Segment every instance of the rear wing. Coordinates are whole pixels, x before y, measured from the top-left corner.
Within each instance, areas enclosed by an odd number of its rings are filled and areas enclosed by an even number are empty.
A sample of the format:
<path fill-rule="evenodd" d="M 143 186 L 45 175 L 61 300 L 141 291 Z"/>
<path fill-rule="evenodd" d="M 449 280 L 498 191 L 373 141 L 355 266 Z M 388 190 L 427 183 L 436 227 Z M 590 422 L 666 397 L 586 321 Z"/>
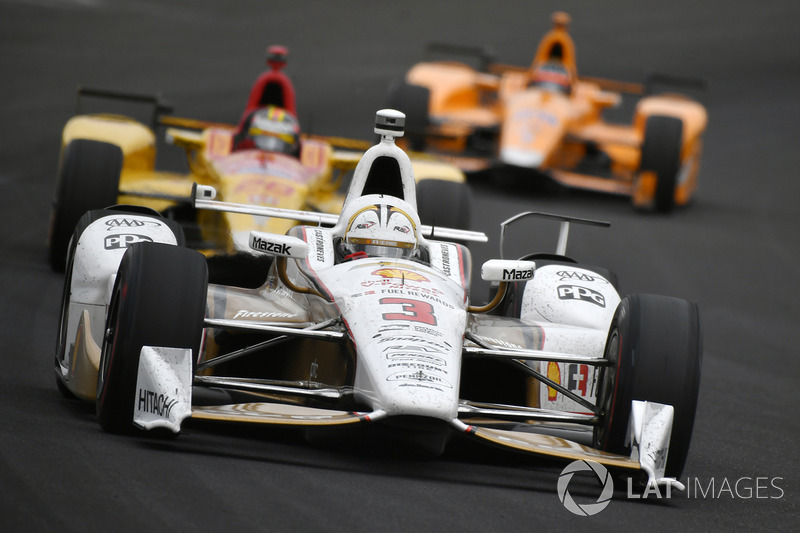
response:
<path fill-rule="evenodd" d="M 651 72 L 646 75 L 643 94 L 648 95 L 659 94 L 671 89 L 676 89 L 681 91 L 685 91 L 697 96 L 704 94 L 708 91 L 708 81 L 704 78 L 677 75 L 655 72 Z"/>
<path fill-rule="evenodd" d="M 150 117 L 150 122 L 154 129 L 158 123 L 159 117 L 163 114 L 172 112 L 173 106 L 168 102 L 158 93 L 154 95 L 148 95 L 108 90 L 84 87 L 79 85 L 77 88 L 75 115 L 79 115 L 82 113 L 83 103 L 86 98 L 94 98 L 121 101 L 151 106 Z"/>
<path fill-rule="evenodd" d="M 168 126 L 194 130 L 200 130 L 212 127 L 228 129 L 233 129 L 237 127 L 229 124 L 167 115 L 174 111 L 174 107 L 159 93 L 152 95 L 85 87 L 79 85 L 77 89 L 75 115 L 82 114 L 85 100 L 89 98 L 112 100 L 142 105 L 151 107 L 148 114 L 150 127 L 154 130 L 159 126 Z"/>
<path fill-rule="evenodd" d="M 425 50 L 425 59 L 430 60 L 441 59 L 445 57 L 453 56 L 465 59 L 471 63 L 481 72 L 488 72 L 494 62 L 494 54 L 488 49 L 480 47 L 436 42 L 427 43 Z"/>

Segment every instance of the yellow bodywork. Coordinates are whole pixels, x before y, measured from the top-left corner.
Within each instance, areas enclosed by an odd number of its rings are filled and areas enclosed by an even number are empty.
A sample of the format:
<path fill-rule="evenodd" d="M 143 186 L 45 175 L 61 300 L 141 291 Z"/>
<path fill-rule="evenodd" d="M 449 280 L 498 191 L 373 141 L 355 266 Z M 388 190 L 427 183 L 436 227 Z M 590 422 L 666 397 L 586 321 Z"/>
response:
<path fill-rule="evenodd" d="M 117 203 L 147 206 L 161 212 L 177 205 L 190 203 L 193 183 L 215 186 L 220 200 L 236 203 L 263 205 L 288 209 L 339 213 L 345 196 L 339 190 L 345 175 L 354 169 L 365 149 L 370 146 L 369 142 L 329 137 L 307 136 L 303 138 L 300 158 L 254 150 L 236 152 L 232 151 L 234 127 L 175 117 L 163 117 L 160 123 L 178 125 L 165 131 L 168 142 L 185 150 L 189 172 L 169 172 L 155 169 L 157 139 L 152 129 L 130 118 L 118 115 L 78 115 L 69 120 L 63 131 L 62 150 L 74 139 L 85 139 L 106 142 L 119 146 L 123 154 L 123 164 L 119 183 Z M 232 236 L 236 233 L 255 230 L 273 233 L 285 233 L 296 221 L 200 210 L 197 214 L 197 221 L 205 246 L 204 253 L 233 253 L 235 249 Z M 417 154 L 412 160 L 417 180 L 434 178 L 449 181 L 466 182 L 465 176 L 460 169 L 424 154 Z M 255 166 L 253 173 L 246 170 L 247 165 Z M 273 174 L 264 168 L 275 169 Z M 235 168 L 238 159 L 241 168 Z"/>

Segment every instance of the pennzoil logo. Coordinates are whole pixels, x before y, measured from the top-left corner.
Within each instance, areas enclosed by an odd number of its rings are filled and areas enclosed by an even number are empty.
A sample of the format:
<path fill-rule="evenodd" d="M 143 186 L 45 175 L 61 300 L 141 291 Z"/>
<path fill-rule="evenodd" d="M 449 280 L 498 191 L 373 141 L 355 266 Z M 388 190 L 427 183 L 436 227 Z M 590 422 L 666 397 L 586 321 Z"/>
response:
<path fill-rule="evenodd" d="M 372 272 L 371 274 L 380 276 L 384 278 L 391 278 L 402 279 L 408 281 L 414 281 L 429 282 L 429 279 L 419 273 L 408 270 L 397 268 L 382 268 Z"/>

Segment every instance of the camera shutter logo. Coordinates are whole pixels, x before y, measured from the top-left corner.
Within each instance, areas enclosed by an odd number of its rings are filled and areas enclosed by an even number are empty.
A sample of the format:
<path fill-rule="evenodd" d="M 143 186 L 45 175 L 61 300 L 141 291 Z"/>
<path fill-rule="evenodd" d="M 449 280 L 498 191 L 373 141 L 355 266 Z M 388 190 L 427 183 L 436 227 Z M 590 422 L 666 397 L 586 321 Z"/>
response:
<path fill-rule="evenodd" d="M 612 478 L 606 468 L 600 464 L 590 461 L 577 460 L 567 465 L 560 475 L 557 485 L 557 491 L 559 499 L 568 511 L 580 516 L 592 516 L 602 511 L 609 503 L 613 495 L 614 488 Z M 575 502 L 568 490 L 568 486 L 573 476 L 576 472 L 593 472 L 603 485 L 602 492 L 595 503 L 581 504 Z"/>

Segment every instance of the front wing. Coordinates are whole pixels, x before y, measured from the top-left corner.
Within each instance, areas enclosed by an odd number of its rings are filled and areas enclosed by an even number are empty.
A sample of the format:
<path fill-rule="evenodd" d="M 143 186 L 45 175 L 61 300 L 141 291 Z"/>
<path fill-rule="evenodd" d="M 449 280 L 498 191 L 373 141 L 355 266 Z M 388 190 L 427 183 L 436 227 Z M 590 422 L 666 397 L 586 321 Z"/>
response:
<path fill-rule="evenodd" d="M 140 354 L 136 396 L 141 398 L 164 399 L 161 403 L 152 401 L 154 408 L 146 410 L 147 424 L 141 423 L 141 418 L 135 419 L 143 429 L 160 427 L 179 432 L 181 423 L 185 418 L 290 427 L 327 427 L 353 425 L 377 422 L 387 418 L 386 411 L 357 412 L 307 406 L 302 404 L 303 398 L 332 403 L 353 391 L 345 387 L 320 389 L 308 384 L 279 384 L 250 379 L 197 376 L 192 380 L 192 370 L 185 357 L 181 357 L 182 365 L 170 364 L 165 358 L 165 352 L 176 351 L 172 349 L 144 346 Z M 630 425 L 631 457 L 609 453 L 560 437 L 533 432 L 490 427 L 493 421 L 487 419 L 492 409 L 464 402 L 459 412 L 472 421 L 468 424 L 458 418 L 449 421 L 453 431 L 493 446 L 533 455 L 572 461 L 580 460 L 596 462 L 610 468 L 640 472 L 646 476 L 648 485 L 670 485 L 680 490 L 684 487 L 677 481 L 664 476 L 672 425 L 673 410 L 672 406 L 634 400 Z M 193 385 L 246 390 L 271 401 L 253 401 L 215 405 L 192 405 Z M 173 400 L 176 405 L 192 406 L 190 411 L 171 407 Z M 535 416 L 537 409 L 527 413 L 521 408 L 520 416 Z M 534 426 L 522 425 L 526 430 Z"/>

